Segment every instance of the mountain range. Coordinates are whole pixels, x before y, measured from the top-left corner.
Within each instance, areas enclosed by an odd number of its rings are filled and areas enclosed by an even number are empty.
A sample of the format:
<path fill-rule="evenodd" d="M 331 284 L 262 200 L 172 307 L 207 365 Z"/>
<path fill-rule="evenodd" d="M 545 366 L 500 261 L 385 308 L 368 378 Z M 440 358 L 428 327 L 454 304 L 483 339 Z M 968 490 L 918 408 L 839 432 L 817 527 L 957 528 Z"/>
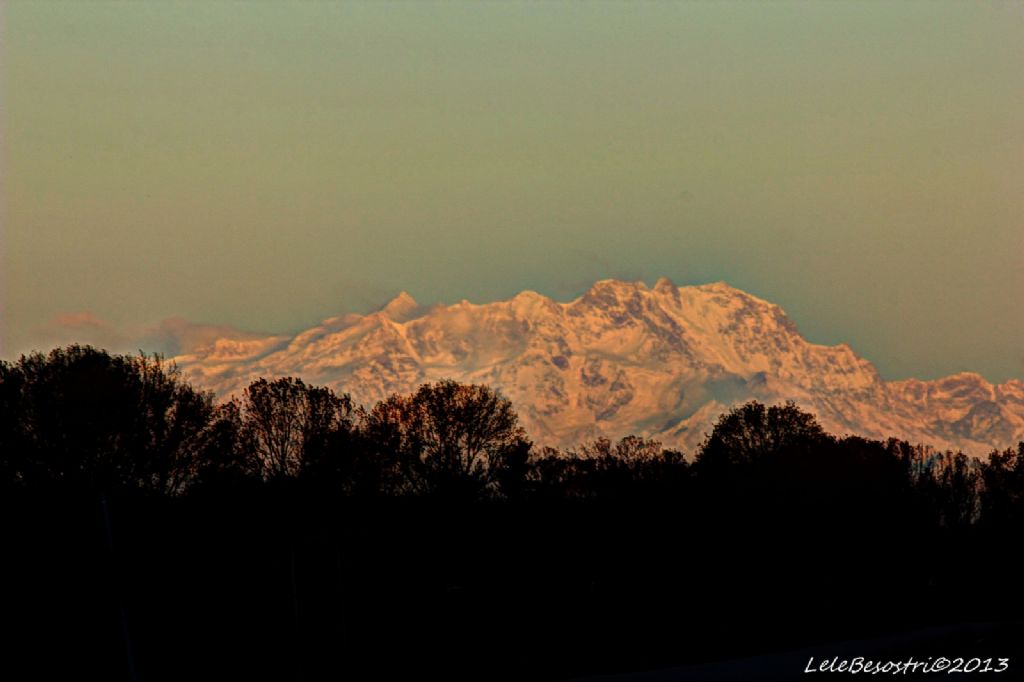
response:
<path fill-rule="evenodd" d="M 814 414 L 829 432 L 884 439 L 890 436 L 977 455 L 1024 441 L 1024 382 L 1015 379 L 994 386 L 976 373 L 962 373 L 935 380 L 884 381 L 874 366 L 846 345 L 826 346 L 809 343 L 780 307 L 721 282 L 680 288 L 664 277 L 651 288 L 642 282 L 600 280 L 578 299 L 563 303 L 530 291 L 493 303 L 421 306 L 404 291 L 377 312 L 334 317 L 295 335 L 229 335 L 206 339 L 173 359 L 196 384 L 225 396 L 238 393 L 257 377 L 294 376 L 350 394 L 355 402 L 368 406 L 394 393 L 411 393 L 422 383 L 445 378 L 493 386 L 511 400 L 531 438 L 538 444 L 568 447 L 603 436 L 644 435 L 692 454 L 721 413 L 752 398 L 768 404 L 791 400 Z"/>

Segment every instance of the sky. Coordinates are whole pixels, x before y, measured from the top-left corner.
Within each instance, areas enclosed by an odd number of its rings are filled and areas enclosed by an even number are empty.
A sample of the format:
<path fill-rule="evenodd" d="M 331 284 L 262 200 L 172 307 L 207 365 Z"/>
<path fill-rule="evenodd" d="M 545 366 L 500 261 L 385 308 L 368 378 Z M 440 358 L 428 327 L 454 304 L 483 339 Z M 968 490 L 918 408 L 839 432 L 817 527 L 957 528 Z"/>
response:
<path fill-rule="evenodd" d="M 818 343 L 848 343 L 889 378 L 932 378 L 969 369 L 998 382 L 1024 373 L 1024 2 L 527 3 L 12 2 L 0 8 L 0 358 L 77 339 L 123 343 L 169 319 L 267 332 L 297 331 L 331 315 L 372 310 L 403 289 L 422 303 L 498 300 L 528 288 L 567 301 L 601 278 L 653 281 L 664 274 L 680 285 L 722 280 L 782 306 L 807 338 Z"/>

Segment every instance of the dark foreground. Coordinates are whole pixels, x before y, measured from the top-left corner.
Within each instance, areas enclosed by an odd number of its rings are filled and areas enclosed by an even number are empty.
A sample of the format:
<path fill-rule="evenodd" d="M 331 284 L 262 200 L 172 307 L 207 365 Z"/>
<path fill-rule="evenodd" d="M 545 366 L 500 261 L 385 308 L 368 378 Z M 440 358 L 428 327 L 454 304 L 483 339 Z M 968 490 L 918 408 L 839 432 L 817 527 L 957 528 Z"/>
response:
<path fill-rule="evenodd" d="M 10 500 L 4 511 L 7 579 L 5 615 L 17 634 L 3 663 L 11 679 L 181 680 L 510 679 L 807 679 L 846 677 L 803 673 L 808 657 L 884 656 L 1011 658 L 1011 676 L 1022 664 L 1021 590 L 1015 543 L 976 528 L 910 534 L 875 523 L 836 529 L 806 521 L 796 532 L 773 520 L 710 518 L 686 502 L 479 502 L 455 504 L 415 500 L 328 503 L 288 489 L 205 499 L 109 499 L 105 509 L 99 499 Z"/>

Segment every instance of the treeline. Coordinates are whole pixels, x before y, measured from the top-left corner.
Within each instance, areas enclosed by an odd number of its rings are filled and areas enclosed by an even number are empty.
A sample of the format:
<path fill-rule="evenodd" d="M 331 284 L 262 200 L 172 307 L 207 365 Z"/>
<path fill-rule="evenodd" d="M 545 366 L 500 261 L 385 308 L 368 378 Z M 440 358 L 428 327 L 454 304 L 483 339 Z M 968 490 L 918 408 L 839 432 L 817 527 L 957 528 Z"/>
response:
<path fill-rule="evenodd" d="M 292 378 L 256 381 L 230 402 L 218 404 L 157 357 L 112 355 L 89 347 L 73 346 L 0 363 L 0 477 L 7 555 L 14 558 L 13 608 L 38 680 L 63 672 L 106 679 L 382 679 L 411 673 L 473 679 L 556 679 L 591 672 L 639 669 L 757 653 L 935 624 L 1015 619 L 1024 605 L 1015 554 L 1024 522 L 1024 444 L 980 460 L 891 439 L 884 442 L 830 435 L 797 406 L 748 403 L 722 416 L 697 452 L 688 455 L 640 437 L 597 441 L 564 451 L 532 445 L 509 402 L 488 387 L 441 381 L 364 409 L 345 396 Z"/>
<path fill-rule="evenodd" d="M 353 404 L 349 396 L 293 378 L 254 381 L 238 397 L 218 406 L 211 393 L 199 391 L 157 356 L 120 356 L 80 345 L 0 363 L 0 445 L 3 485 L 10 490 L 173 496 L 258 485 L 307 484 L 325 494 L 356 497 L 433 496 L 460 500 L 534 498 L 606 498 L 678 494 L 697 484 L 720 497 L 724 483 L 734 490 L 774 489 L 787 499 L 794 485 L 806 491 L 868 486 L 875 501 L 882 492 L 911 497 L 936 524 L 947 526 L 1020 521 L 1024 508 L 1024 447 L 992 452 L 986 461 L 893 439 L 883 442 L 826 434 L 811 415 L 790 404 L 767 407 L 753 401 L 722 416 L 693 457 L 633 435 L 614 443 L 603 439 L 568 450 L 532 446 L 509 401 L 488 387 L 445 381 L 424 385 L 411 396 L 395 395 L 367 409 Z"/>

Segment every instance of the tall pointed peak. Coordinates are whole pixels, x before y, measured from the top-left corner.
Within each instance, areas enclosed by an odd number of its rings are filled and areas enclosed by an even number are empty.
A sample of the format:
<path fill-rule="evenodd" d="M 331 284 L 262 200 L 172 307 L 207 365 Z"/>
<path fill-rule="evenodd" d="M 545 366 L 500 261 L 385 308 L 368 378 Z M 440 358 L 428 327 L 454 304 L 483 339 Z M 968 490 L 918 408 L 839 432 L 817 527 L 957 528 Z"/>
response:
<path fill-rule="evenodd" d="M 414 298 L 406 291 L 402 290 L 390 301 L 388 305 L 393 305 L 397 303 L 406 304 L 418 305 Z"/>
<path fill-rule="evenodd" d="M 384 306 L 379 310 L 383 315 L 396 322 L 402 322 L 412 318 L 419 311 L 420 306 L 410 294 L 403 290 L 392 299 Z"/>

